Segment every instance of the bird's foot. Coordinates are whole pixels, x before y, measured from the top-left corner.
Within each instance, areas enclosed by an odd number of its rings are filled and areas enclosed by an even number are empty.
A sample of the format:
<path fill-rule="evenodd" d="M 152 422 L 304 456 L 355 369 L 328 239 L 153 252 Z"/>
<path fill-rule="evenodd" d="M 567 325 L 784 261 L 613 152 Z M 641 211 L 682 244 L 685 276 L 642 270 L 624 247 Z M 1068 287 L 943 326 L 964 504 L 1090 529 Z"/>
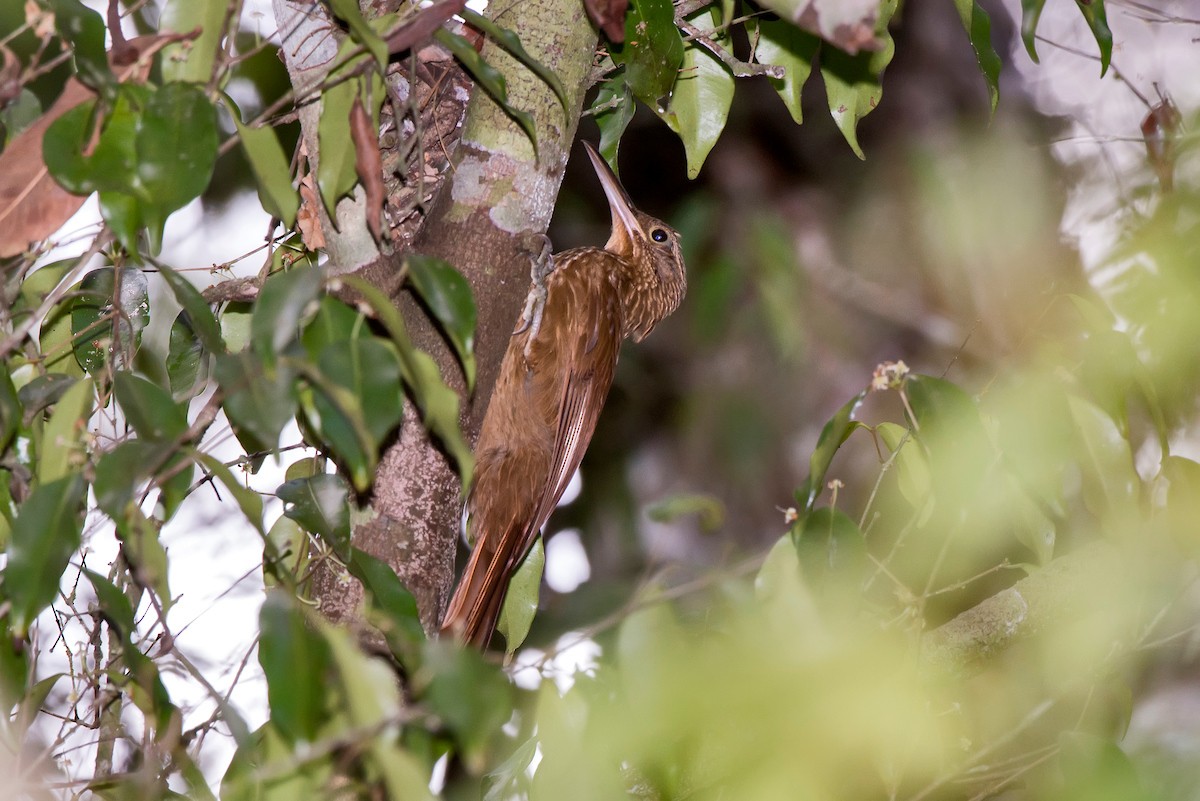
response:
<path fill-rule="evenodd" d="M 513 335 L 529 331 L 526 347 L 526 355 L 528 358 L 530 345 L 540 329 L 544 308 L 548 292 L 545 279 L 554 271 L 551 240 L 544 234 L 529 234 L 529 250 L 533 255 L 531 261 L 531 275 L 532 283 L 519 324 Z"/>

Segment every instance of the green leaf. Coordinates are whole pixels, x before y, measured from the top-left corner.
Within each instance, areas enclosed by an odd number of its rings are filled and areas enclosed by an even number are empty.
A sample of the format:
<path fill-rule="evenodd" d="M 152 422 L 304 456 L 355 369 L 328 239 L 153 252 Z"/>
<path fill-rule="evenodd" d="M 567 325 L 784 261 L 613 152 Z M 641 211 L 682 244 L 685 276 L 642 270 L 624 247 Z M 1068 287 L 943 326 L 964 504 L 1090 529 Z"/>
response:
<path fill-rule="evenodd" d="M 1055 545 L 1057 540 L 1057 530 L 1055 524 L 1021 488 L 1010 474 L 1001 474 L 1001 480 L 1005 482 L 1004 487 L 997 487 L 997 493 L 1003 492 L 1005 500 L 1005 515 L 1016 539 L 1032 552 L 1034 564 L 1045 565 L 1053 558 Z"/>
<path fill-rule="evenodd" d="M 386 797 L 396 799 L 432 800 L 426 771 L 411 754 L 400 748 L 386 721 L 399 719 L 403 702 L 394 671 L 380 659 L 368 657 L 355 646 L 348 633 L 322 622 L 320 626 L 338 673 L 340 686 L 346 701 L 344 708 L 352 725 L 358 729 L 378 729 L 379 733 L 364 742 L 367 764 L 381 775 Z"/>
<path fill-rule="evenodd" d="M 167 392 L 147 380 L 128 372 L 117 372 L 113 378 L 114 394 L 128 422 L 142 439 L 158 442 L 166 441 L 171 442 L 179 440 L 188 429 L 185 410 L 175 403 Z"/>
<path fill-rule="evenodd" d="M 675 83 L 667 110 L 659 114 L 672 130 L 678 134 L 685 147 L 689 180 L 696 178 L 706 158 L 725 127 L 734 92 L 734 77 L 727 67 L 706 49 L 693 42 L 686 46 L 679 76 Z"/>
<path fill-rule="evenodd" d="M 487 790 L 482 801 L 505 801 L 510 798 L 526 796 L 517 789 L 526 786 L 531 771 L 529 769 L 534 757 L 539 752 L 539 736 L 532 736 L 519 746 L 514 751 L 501 765 L 486 774 Z"/>
<path fill-rule="evenodd" d="M 375 60 L 380 71 L 386 69 L 388 60 L 388 45 L 371 26 L 361 12 L 357 0 L 329 0 L 329 4 L 336 16 L 346 22 L 350 30 L 351 38 L 356 42 L 364 46 Z"/>
<path fill-rule="evenodd" d="M 354 727 L 365 728 L 377 726 L 385 720 L 398 718 L 402 701 L 395 674 L 382 660 L 368 656 L 354 644 L 347 632 L 322 622 L 319 629 L 326 642 L 332 663 L 337 669 L 340 688 L 344 694 L 345 702 L 343 709 Z M 407 798 L 407 794 L 388 797 Z"/>
<path fill-rule="evenodd" d="M 276 495 L 285 503 L 284 514 L 298 523 L 310 532 L 322 538 L 344 563 L 350 561 L 350 537 L 351 533 L 348 502 L 348 488 L 339 476 L 327 474 L 322 474 L 308 478 L 289 481 L 277 488 Z"/>
<path fill-rule="evenodd" d="M 137 586 L 155 592 L 165 610 L 169 610 L 172 602 L 168 579 L 169 567 L 166 551 L 159 538 L 160 528 L 135 505 L 130 504 L 125 507 L 124 516 L 116 519 L 117 534 L 122 546 L 122 554 L 130 566 L 132 576 Z M 191 471 L 187 470 L 189 479 Z"/>
<path fill-rule="evenodd" d="M 225 94 L 224 99 L 237 130 L 240 142 L 255 178 L 258 196 L 265 210 L 283 223 L 284 227 L 290 229 L 294 226 L 300 203 L 299 194 L 292 180 L 290 161 L 284 152 L 274 128 L 267 126 L 249 127 L 243 123 L 240 111 L 232 100 Z"/>
<path fill-rule="evenodd" d="M 223 406 L 241 442 L 251 451 L 270 450 L 277 446 L 280 433 L 295 413 L 297 402 L 294 383 L 295 376 L 284 363 L 269 366 L 251 351 L 219 355 L 214 366 L 215 376 L 224 394 Z"/>
<path fill-rule="evenodd" d="M 305 317 L 314 309 L 321 290 L 322 282 L 320 270 L 310 267 L 299 267 L 291 270 L 271 276 L 263 285 L 251 320 L 251 342 L 255 352 L 269 365 L 274 364 L 277 355 L 281 354 L 298 336 Z"/>
<path fill-rule="evenodd" d="M 187 311 L 182 309 L 173 321 L 169 335 L 169 345 L 165 366 L 172 397 L 179 400 L 188 400 L 200 392 L 203 388 L 198 382 L 204 355 L 204 348 Z"/>
<path fill-rule="evenodd" d="M 323 375 L 354 396 L 363 421 L 375 447 L 400 424 L 403 412 L 403 397 L 399 362 L 394 350 L 382 340 L 366 337 L 332 343 L 324 348 L 318 360 L 318 365 Z"/>
<path fill-rule="evenodd" d="M 93 114 L 97 113 L 97 101 L 91 98 L 63 113 L 48 128 L 43 137 L 43 157 L 48 171 L 58 184 L 69 192 L 79 195 L 87 195 L 97 189 L 93 176 L 93 161 L 84 156 L 92 133 Z M 129 128 L 132 132 L 132 120 Z"/>
<path fill-rule="evenodd" d="M 158 501 L 162 508 L 161 519 L 165 521 L 171 519 L 191 489 L 194 472 L 194 465 L 180 454 L 175 451 L 170 457 L 164 466 L 154 478 L 161 491 Z"/>
<path fill-rule="evenodd" d="M 143 85 L 124 83 L 117 87 L 115 102 L 110 108 L 103 108 L 94 101 L 86 101 L 65 113 L 51 124 L 43 138 L 43 156 L 50 174 L 66 189 L 75 194 L 87 195 L 94 191 L 128 193 L 136 190 L 133 180 L 137 159 L 136 136 L 139 117 L 153 90 Z M 91 148 L 95 125 L 95 115 L 103 113 L 99 138 Z"/>
<path fill-rule="evenodd" d="M 129 268 L 121 269 L 119 294 L 116 287 L 117 271 L 110 266 L 88 272 L 81 281 L 79 291 L 83 294 L 74 301 L 71 312 L 73 344 L 76 360 L 87 373 L 95 374 L 104 368 L 110 352 L 114 355 L 114 367 L 119 369 L 128 367 L 140 346 L 143 332 L 149 322 L 149 305 L 148 284 L 144 273 L 140 269 Z"/>
<path fill-rule="evenodd" d="M 71 309 L 75 299 L 69 298 L 53 306 L 42 323 L 39 332 L 39 340 L 45 360 L 43 364 L 48 374 L 39 378 L 59 377 L 55 380 L 71 377 L 81 377 L 85 375 L 76 358 L 73 345 Z M 25 403 L 22 394 L 26 388 L 22 387 L 18 394 Z M 26 415 L 33 414 L 28 409 Z"/>
<path fill-rule="evenodd" d="M 1023 42 L 1030 57 L 1035 64 L 1040 62 L 1036 50 L 1036 32 L 1042 11 L 1046 0 L 1021 0 L 1022 11 L 1021 32 Z"/>
<path fill-rule="evenodd" d="M 350 133 L 350 113 L 354 100 L 362 94 L 359 79 L 349 79 L 330 87 L 321 94 L 321 111 L 318 127 L 318 139 L 320 146 L 320 158 L 317 170 L 317 182 L 320 194 L 330 217 L 336 224 L 336 205 L 339 200 L 350 193 L 358 181 L 355 165 L 355 153 Z"/>
<path fill-rule="evenodd" d="M 94 132 L 95 103 L 85 103 L 68 112 L 52 124 L 43 141 L 46 166 L 59 183 L 76 195 L 99 191 L 102 214 L 126 250 L 137 253 L 137 232 L 148 226 L 152 251 L 159 249 L 165 217 L 199 195 L 208 185 L 217 155 L 218 135 L 214 108 L 200 89 L 189 84 L 171 83 L 156 91 L 146 85 L 123 83 L 117 86 L 115 103 L 104 119 L 100 136 L 93 149 L 89 148 Z"/>
<path fill-rule="evenodd" d="M 150 479 L 161 489 L 159 501 L 163 508 L 163 519 L 170 519 L 190 489 L 194 470 L 179 451 L 177 443 L 170 440 L 155 441 L 140 439 L 123 441 L 102 456 L 97 466 L 94 488 L 98 506 L 120 526 L 128 516 L 128 506 L 134 499 L 134 494 Z"/>
<path fill-rule="evenodd" d="M 684 44 L 674 19 L 674 7 L 671 0 L 632 0 L 625 19 L 625 39 L 623 44 L 609 46 L 614 62 L 625 67 L 626 81 L 635 96 L 652 109 L 659 109 L 662 101 L 675 84 L 684 55 Z"/>
<path fill-rule="evenodd" d="M 14 636 L 0 637 L 0 701 L 6 710 L 10 709 L 22 698 L 28 699 L 32 694 L 28 689 L 28 682 L 31 678 L 29 667 L 29 648 L 21 640 Z"/>
<path fill-rule="evenodd" d="M 6 364 L 0 364 L 0 455 L 4 454 L 22 424 L 22 407 L 8 368 Z"/>
<path fill-rule="evenodd" d="M 12 606 L 10 612 L 11 630 L 17 637 L 23 637 L 31 623 L 55 598 L 71 556 L 81 545 L 82 518 L 81 509 L 87 487 L 82 475 L 75 473 L 37 486 L 22 506 L 14 523 L 8 561 L 3 573 L 5 595 Z"/>
<path fill-rule="evenodd" d="M 862 532 L 848 516 L 834 508 L 819 508 L 808 515 L 799 526 L 795 542 L 803 576 L 816 596 L 842 610 L 856 608 L 862 601 L 860 588 L 871 566 Z"/>
<path fill-rule="evenodd" d="M 18 391 L 18 399 L 25 408 L 24 417 L 25 421 L 33 420 L 39 414 L 48 407 L 58 402 L 68 390 L 77 383 L 78 379 L 74 377 L 60 373 L 52 373 L 36 377 Z"/>
<path fill-rule="evenodd" d="M 449 50 L 472 78 L 503 111 L 519 125 L 529 138 L 536 158 L 538 148 L 535 121 L 530 113 L 517 109 L 509 104 L 505 79 L 502 73 L 483 60 L 469 40 L 444 28 L 438 28 L 433 38 Z"/>
<path fill-rule="evenodd" d="M 121 639 L 128 642 L 136 628 L 134 610 L 129 598 L 108 579 L 86 568 L 84 572 L 95 589 L 100 610 L 105 619 L 116 629 Z"/>
<path fill-rule="evenodd" d="M 470 486 L 474 463 L 473 454 L 463 435 L 458 422 L 459 396 L 445 384 L 433 359 L 427 354 L 414 348 L 402 318 L 390 300 L 377 288 L 354 276 L 346 276 L 342 280 L 362 297 L 363 301 L 373 310 L 395 343 L 400 360 L 402 374 L 422 413 L 424 425 L 442 442 L 456 463 L 465 488 Z"/>
<path fill-rule="evenodd" d="M 940 496 L 964 501 L 987 489 L 985 482 L 994 457 L 994 449 L 975 400 L 960 388 L 946 380 L 923 375 L 909 375 L 904 382 L 903 390 L 918 425 L 913 434 L 927 452 L 935 486 Z"/>
<path fill-rule="evenodd" d="M 15 518 L 17 507 L 12 497 L 13 483 L 13 476 L 12 471 L 0 469 L 0 553 L 7 553 L 11 540 L 12 524 Z"/>
<path fill-rule="evenodd" d="M 219 460 L 209 454 L 193 452 L 192 457 L 211 475 L 219 479 L 231 494 L 246 519 L 260 534 L 264 533 L 263 512 L 263 500 L 259 493 L 245 486 L 235 475 L 231 469 Z"/>
<path fill-rule="evenodd" d="M 1113 420 L 1096 405 L 1073 394 L 1067 398 L 1081 448 L 1076 451 L 1080 454 L 1084 480 L 1083 495 L 1088 509 L 1101 520 L 1114 520 L 1114 511 L 1127 510 L 1137 497 L 1140 481 L 1135 470 L 1129 441 L 1123 436 Z"/>
<path fill-rule="evenodd" d="M 267 532 L 264 544 L 263 576 L 265 585 L 268 589 L 281 584 L 288 586 L 294 584 L 296 580 L 305 575 L 310 559 L 308 534 L 299 524 L 289 518 L 280 516 Z"/>
<path fill-rule="evenodd" d="M 364 324 L 364 315 L 332 295 L 325 295 L 312 319 L 306 324 L 301 335 L 301 340 L 309 359 L 315 363 L 325 347 L 335 342 L 341 342 L 356 337 L 366 335 L 368 329 Z"/>
<path fill-rule="evenodd" d="M 249 349 L 251 342 L 251 324 L 255 305 L 248 302 L 235 301 L 224 305 L 220 314 L 220 333 L 223 338 L 225 347 L 229 352 L 239 352 Z"/>
<path fill-rule="evenodd" d="M 411 253 L 406 260 L 409 279 L 418 294 L 432 313 L 454 348 L 463 367 L 469 394 L 473 390 L 476 370 L 473 349 L 477 315 L 469 284 L 459 271 L 451 264 L 441 259 Z"/>
<path fill-rule="evenodd" d="M 167 284 L 176 300 L 187 314 L 189 323 L 193 328 L 200 343 L 209 353 L 220 354 L 226 351 L 220 328 L 209 304 L 190 282 L 174 270 L 159 263 L 158 268 L 162 277 Z"/>
<path fill-rule="evenodd" d="M 7 146 L 17 136 L 32 125 L 43 113 L 42 103 L 36 94 L 26 87 L 22 87 L 16 97 L 0 110 L 0 146 Z"/>
<path fill-rule="evenodd" d="M 363 409 L 351 392 L 329 381 L 317 371 L 309 369 L 303 373 L 315 390 L 305 388 L 300 395 L 300 405 L 306 422 L 313 430 L 304 432 L 306 440 L 325 445 L 330 455 L 334 456 L 357 492 L 365 492 L 370 486 L 378 455 L 378 449 L 363 420 Z"/>
<path fill-rule="evenodd" d="M 168 83 L 151 95 L 138 124 L 136 173 L 153 252 L 158 250 L 166 217 L 199 196 L 208 187 L 215 165 L 219 141 L 215 108 L 200 88 L 185 83 Z"/>
<path fill-rule="evenodd" d="M 1110 735 L 1098 736 L 1089 732 L 1067 730 L 1058 736 L 1058 755 L 1053 767 L 1062 788 L 1070 788 L 1071 797 L 1113 801 L 1128 799 L 1135 801 L 1149 801 L 1163 798 L 1163 791 L 1142 779 L 1137 766 Z"/>
<path fill-rule="evenodd" d="M 68 258 L 44 265 L 32 273 L 21 283 L 19 295 L 13 305 L 14 317 L 19 312 L 32 312 L 38 309 L 47 296 L 78 263 L 79 258 Z"/>
<path fill-rule="evenodd" d="M 431 640 L 426 647 L 422 678 L 427 683 L 417 688 L 418 696 L 445 724 L 454 735 L 460 746 L 459 752 L 468 770 L 478 773 L 486 760 L 487 744 L 512 714 L 512 687 L 500 668 L 488 663 L 475 649 L 461 648 L 450 640 Z"/>
<path fill-rule="evenodd" d="M 414 350 L 410 355 L 412 369 L 410 385 L 413 389 L 418 405 L 421 409 L 423 423 L 444 445 L 455 462 L 465 488 L 471 484 L 474 466 L 474 457 L 459 425 L 459 396 L 444 383 L 436 363 L 426 352 Z"/>
<path fill-rule="evenodd" d="M 998 102 L 999 92 L 998 82 L 1002 62 L 992 46 L 990 35 L 990 18 L 976 0 L 955 0 L 958 13 L 975 52 L 977 61 L 988 87 L 991 113 L 994 113 Z"/>
<path fill-rule="evenodd" d="M 285 472 L 285 481 L 290 481 L 294 479 L 305 478 L 324 473 L 324 457 L 308 457 L 296 461 L 289 465 Z"/>
<path fill-rule="evenodd" d="M 76 382 L 63 395 L 57 403 L 45 429 L 43 440 L 43 449 L 38 467 L 38 479 L 40 483 L 47 484 L 61 479 L 76 472 L 72 467 L 72 462 L 82 463 L 83 449 L 82 442 L 87 423 L 92 413 L 94 401 L 94 389 L 92 381 L 85 379 Z"/>
<path fill-rule="evenodd" d="M 100 15 L 77 0 L 52 0 L 55 26 L 60 36 L 70 43 L 78 77 L 86 85 L 98 91 L 106 91 L 116 82 L 109 66 L 105 45 L 106 26 Z"/>
<path fill-rule="evenodd" d="M 621 137 L 635 115 L 635 103 L 627 85 L 623 70 L 602 82 L 595 101 L 591 107 L 596 123 L 600 130 L 599 154 L 616 170 L 618 148 Z"/>
<path fill-rule="evenodd" d="M 364 337 L 329 343 L 322 351 L 317 364 L 319 373 L 311 375 L 317 391 L 312 402 L 322 436 L 327 440 L 336 455 L 346 463 L 356 489 L 364 492 L 371 484 L 381 442 L 400 423 L 403 413 L 403 395 L 399 362 L 393 350 L 381 340 Z"/>
<path fill-rule="evenodd" d="M 173 446 L 167 444 L 131 439 L 120 443 L 101 456 L 97 465 L 93 487 L 98 507 L 114 520 L 122 520 L 135 493 L 157 467 L 165 463 Z"/>
<path fill-rule="evenodd" d="M 164 81 L 206 84 L 212 79 L 213 66 L 222 41 L 222 27 L 228 8 L 227 0 L 167 0 L 160 19 L 160 30 L 164 32 L 189 33 L 199 28 L 201 32 L 199 37 L 185 44 L 171 44 L 164 48 L 161 60 Z"/>
<path fill-rule="evenodd" d="M 783 79 L 769 78 L 769 82 L 783 101 L 796 124 L 802 124 L 801 90 L 811 74 L 813 63 L 821 46 L 821 39 L 784 20 L 761 20 L 756 23 L 758 38 L 755 53 L 758 63 L 783 67 L 785 73 Z"/>
<path fill-rule="evenodd" d="M 875 52 L 863 51 L 853 57 L 836 48 L 823 48 L 820 66 L 832 117 L 855 154 L 861 159 L 866 159 L 857 140 L 857 123 L 878 105 L 882 97 L 881 79 L 884 70 L 894 56 L 895 44 L 886 26 L 897 9 L 898 0 L 882 0 L 876 31 L 883 47 Z"/>
<path fill-rule="evenodd" d="M 80 291 L 86 294 L 76 299 L 71 310 L 73 347 L 77 362 L 84 371 L 95 376 L 107 362 L 107 356 L 116 344 L 112 340 L 114 313 L 115 270 L 110 266 L 88 272 L 80 284 Z"/>
<path fill-rule="evenodd" d="M 720 528 L 725 520 L 725 506 L 717 496 L 700 493 L 675 493 L 654 504 L 646 510 L 648 518 L 656 522 L 670 523 L 686 517 L 693 517 L 697 519 L 703 532 L 711 532 Z"/>
<path fill-rule="evenodd" d="M 510 580 L 498 621 L 498 629 L 505 638 L 507 654 L 512 654 L 524 641 L 528 634 L 537 611 L 540 587 L 545 563 L 545 552 L 542 538 L 538 536 L 532 548 Z"/>
<path fill-rule="evenodd" d="M 293 598 L 284 590 L 274 590 L 268 593 L 259 615 L 260 631 L 258 657 L 266 678 L 272 725 L 291 742 L 313 742 L 324 718 L 330 657 L 327 641 L 313 630 Z"/>
<path fill-rule="evenodd" d="M 119 244 L 131 254 L 140 254 L 141 249 L 140 233 L 147 224 L 146 208 L 136 196 L 123 190 L 101 190 L 97 196 L 102 217 L 113 233 Z"/>
<path fill-rule="evenodd" d="M 883 422 L 877 425 L 874 429 L 894 457 L 893 465 L 896 471 L 899 490 L 907 502 L 915 508 L 920 509 L 929 501 L 932 488 L 932 479 L 928 461 L 908 429 L 894 423 Z"/>
<path fill-rule="evenodd" d="M 565 113 L 569 111 L 570 102 L 565 88 L 555 73 L 550 69 L 533 58 L 524 48 L 518 36 L 514 31 L 500 27 L 488 18 L 468 8 L 461 9 L 460 14 L 466 23 L 480 31 L 497 43 L 518 61 L 548 85 L 559 101 Z"/>
<path fill-rule="evenodd" d="M 834 457 L 841 446 L 857 428 L 867 427 L 852 419 L 855 412 L 865 399 L 868 390 L 864 389 L 839 409 L 823 428 L 810 460 L 810 474 L 794 496 L 805 512 L 811 511 L 816 500 L 823 488 L 825 476 Z"/>
<path fill-rule="evenodd" d="M 1101 70 L 1101 78 L 1105 75 L 1110 64 L 1113 44 L 1113 38 L 1107 22 L 1104 0 L 1076 0 L 1077 6 L 1096 40 L 1100 52 Z"/>
<path fill-rule="evenodd" d="M 292 744 L 287 742 L 277 726 L 269 720 L 252 735 L 239 745 L 221 781 L 221 798 L 225 801 L 294 801 L 298 799 L 317 799 L 326 794 L 332 780 L 333 760 L 328 758 L 297 761 Z"/>
<path fill-rule="evenodd" d="M 24 728 L 34 721 L 35 717 L 39 714 L 48 697 L 59 679 L 67 674 L 61 673 L 55 673 L 39 681 L 30 688 L 21 701 L 19 710 L 16 717 L 17 725 Z M 0 646 L 1 649 L 7 646 Z"/>
<path fill-rule="evenodd" d="M 388 564 L 357 548 L 351 548 L 351 554 L 346 566 L 350 573 L 362 583 L 376 608 L 384 614 L 389 625 L 382 629 L 395 654 L 403 660 L 410 671 L 417 666 L 412 661 L 419 657 L 419 646 L 426 641 L 415 598 Z"/>

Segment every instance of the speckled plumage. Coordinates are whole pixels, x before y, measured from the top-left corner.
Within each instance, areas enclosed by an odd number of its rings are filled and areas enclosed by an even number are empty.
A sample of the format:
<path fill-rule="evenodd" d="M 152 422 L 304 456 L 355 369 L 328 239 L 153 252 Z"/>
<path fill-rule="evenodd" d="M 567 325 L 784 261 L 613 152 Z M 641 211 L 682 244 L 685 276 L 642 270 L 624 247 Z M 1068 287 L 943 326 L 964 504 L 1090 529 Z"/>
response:
<path fill-rule="evenodd" d="M 476 447 L 475 483 L 468 501 L 474 548 L 445 615 L 441 629 L 483 648 L 492 637 L 511 575 L 522 562 L 557 503 L 584 454 L 612 382 L 621 343 L 626 337 L 639 341 L 680 304 L 687 287 L 678 234 L 660 221 L 634 210 L 613 174 L 589 145 L 588 152 L 608 198 L 613 218 L 613 232 L 604 248 L 584 247 L 554 255 L 554 268 L 545 279 L 545 302 L 538 325 L 521 324 L 510 341 Z"/>

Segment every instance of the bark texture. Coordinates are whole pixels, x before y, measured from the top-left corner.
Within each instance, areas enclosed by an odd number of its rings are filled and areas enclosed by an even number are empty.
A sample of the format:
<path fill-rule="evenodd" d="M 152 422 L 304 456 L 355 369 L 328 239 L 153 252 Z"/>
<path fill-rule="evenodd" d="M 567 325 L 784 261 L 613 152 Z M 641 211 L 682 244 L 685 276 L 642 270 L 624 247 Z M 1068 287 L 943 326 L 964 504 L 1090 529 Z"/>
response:
<path fill-rule="evenodd" d="M 281 40 L 281 49 L 297 103 L 297 110 L 311 174 L 315 176 L 320 157 L 318 127 L 321 105 L 320 89 L 334 64 L 338 48 L 336 29 L 324 5 L 307 0 L 273 0 L 272 4 Z M 322 202 L 315 204 L 325 237 L 328 260 L 326 269 L 334 274 L 351 272 L 378 259 L 380 254 L 366 224 L 365 192 L 359 185 L 352 196 L 344 198 L 337 204 L 339 227 L 334 227 Z"/>
<path fill-rule="evenodd" d="M 511 106 L 532 112 L 537 124 L 538 156 L 527 137 L 503 110 L 479 89 L 472 93 L 459 145 L 453 152 L 449 169 L 411 249 L 452 262 L 472 285 L 478 313 L 476 341 L 477 385 L 473 398 L 466 398 L 463 376 L 450 350 L 417 301 L 403 290 L 392 295 L 409 325 L 414 344 L 434 357 L 447 381 L 463 395 L 463 423 L 473 443 L 506 347 L 530 284 L 531 251 L 541 250 L 535 236 L 547 229 L 580 113 L 597 37 L 579 0 L 531 0 L 503 6 L 494 17 L 499 24 L 517 32 L 530 55 L 554 71 L 566 87 L 570 100 L 566 112 L 548 86 L 489 40 L 483 48 L 482 57 L 505 74 Z M 354 544 L 390 564 L 416 598 L 426 630 L 434 631 L 452 587 L 462 502 L 459 478 L 437 443 L 431 441 L 410 404 L 399 437 L 383 456 L 369 513 L 355 526 Z M 325 614 L 335 620 L 352 621 L 361 601 L 362 588 L 335 566 L 317 574 L 313 589 Z M 398 285 L 403 253 L 379 259 L 362 270 L 364 278 L 390 291 Z"/>

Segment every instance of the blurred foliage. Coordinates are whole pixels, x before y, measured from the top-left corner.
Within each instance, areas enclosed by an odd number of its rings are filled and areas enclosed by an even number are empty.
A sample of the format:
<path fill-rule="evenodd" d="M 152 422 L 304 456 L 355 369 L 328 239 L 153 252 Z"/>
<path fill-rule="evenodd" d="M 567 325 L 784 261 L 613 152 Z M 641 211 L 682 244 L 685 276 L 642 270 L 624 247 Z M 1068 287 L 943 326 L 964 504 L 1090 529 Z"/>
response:
<path fill-rule="evenodd" d="M 625 130 L 644 133 L 640 102 L 683 143 L 679 174 L 716 173 L 674 213 L 694 276 L 687 311 L 626 360 L 590 461 L 581 504 L 605 507 L 591 521 L 590 556 L 607 580 L 645 573 L 627 538 L 644 535 L 651 562 L 684 551 L 683 566 L 613 600 L 545 598 L 528 647 L 518 650 L 539 607 L 537 581 L 523 573 L 504 623 L 513 665 L 424 636 L 414 599 L 389 566 L 355 546 L 353 531 L 384 447 L 411 402 L 469 483 L 473 460 L 459 426 L 460 402 L 386 295 L 354 277 L 330 281 L 305 243 L 304 203 L 334 207 L 363 180 L 350 142 L 351 108 L 378 126 L 389 34 L 413 8 L 367 20 L 354 2 L 331 2 L 345 38 L 323 99 L 323 159 L 303 202 L 294 131 L 275 130 L 286 91 L 272 46 L 234 24 L 224 0 L 167 3 L 161 19 L 139 10 L 133 26 L 150 35 L 176 31 L 145 76 L 130 77 L 105 55 L 106 18 L 75 0 L 49 0 L 0 8 L 4 47 L 20 67 L 3 118 L 6 153 L 75 75 L 91 95 L 50 123 L 38 151 L 60 189 L 98 195 L 105 228 L 85 258 L 42 263 L 32 250 L 5 261 L 0 320 L 0 617 L 0 762 L 18 795 L 118 798 L 221 797 L 560 798 L 1186 798 L 1188 768 L 1122 739 L 1152 670 L 1187 672 L 1192 642 L 1199 464 L 1190 458 L 1196 422 L 1200 189 L 1184 170 L 1173 189 L 1127 214 L 1104 281 L 1092 286 L 1057 245 L 1058 208 L 1047 162 L 1012 144 L 1029 133 L 1006 118 L 984 139 L 895 146 L 882 172 L 824 205 L 738 129 L 746 76 L 791 124 L 803 118 L 805 80 L 818 73 L 835 130 L 859 156 L 874 143 L 864 119 L 881 101 L 884 69 L 905 64 L 895 1 L 870 6 L 870 47 L 851 53 L 799 26 L 806 2 L 673 4 L 633 0 L 623 42 L 605 49 L 593 114 L 610 161 Z M 171 559 L 160 535 L 188 497 L 211 484 L 262 544 L 258 653 L 270 718 L 256 726 L 186 658 L 168 627 Z M 180 268 L 158 259 L 168 218 L 195 199 L 217 200 L 252 180 L 263 208 L 285 225 L 245 292 L 202 294 Z M 475 303 L 454 266 L 413 254 L 403 276 L 442 330 L 469 382 L 475 377 Z M 329 625 L 306 597 L 314 563 L 334 559 L 367 589 L 362 615 L 376 639 Z M 955 11 L 990 115 L 999 87 L 991 20 L 976 2 L 955 2 Z M 282 456 L 281 432 L 294 421 L 318 453 L 295 460 L 269 498 L 283 505 L 276 519 L 236 470 Z M 504 82 L 465 36 L 436 34 L 484 89 L 530 132 L 530 112 L 509 106 Z M 582 640 L 599 644 L 601 660 L 559 685 L 553 671 Z M 1078 5 L 1108 67 L 1113 42 L 1101 0 Z M 217 460 L 206 437 L 220 416 L 245 451 L 236 461 Z M 475 24 L 563 95 L 511 31 Z M 630 447 L 648 414 L 691 436 Z M 205 687 L 211 709 L 186 709 L 172 692 L 182 673 Z M 237 750 L 227 767 L 210 761 L 204 735 L 227 732 Z M 1023 2 L 1022 34 L 1031 55 L 1041 2 Z M 92 547 L 111 531 L 119 556 L 99 572 Z M 725 570 L 731 550 L 761 553 Z M 649 171 L 626 168 L 633 195 Z M 798 419 L 814 407 L 827 410 L 818 426 Z"/>

